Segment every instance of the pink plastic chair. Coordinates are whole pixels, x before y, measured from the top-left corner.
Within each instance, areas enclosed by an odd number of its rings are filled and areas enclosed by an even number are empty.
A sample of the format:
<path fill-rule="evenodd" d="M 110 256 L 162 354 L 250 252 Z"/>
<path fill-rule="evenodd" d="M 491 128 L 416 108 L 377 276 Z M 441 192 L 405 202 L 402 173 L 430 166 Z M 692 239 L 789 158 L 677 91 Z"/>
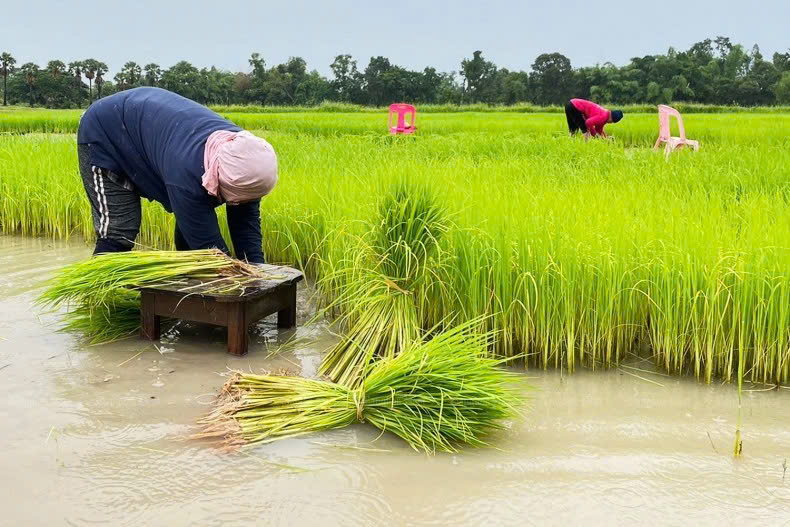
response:
<path fill-rule="evenodd" d="M 402 134 L 411 134 L 415 133 L 417 129 L 416 124 L 416 108 L 410 104 L 400 103 L 390 104 L 389 111 L 388 124 L 391 135 Z M 406 122 L 406 116 L 410 114 L 410 121 L 408 125 Z M 397 114 L 397 124 L 395 124 L 393 117 Z"/>
<path fill-rule="evenodd" d="M 679 112 L 670 106 L 664 105 L 658 105 L 659 117 L 659 123 L 660 127 L 659 136 L 654 146 L 654 150 L 658 150 L 660 144 L 665 142 L 665 155 L 668 156 L 674 150 L 686 146 L 692 147 L 696 152 L 699 148 L 699 142 L 687 139 L 686 136 L 682 118 Z M 677 119 L 680 137 L 671 137 L 670 119 L 673 115 Z"/>

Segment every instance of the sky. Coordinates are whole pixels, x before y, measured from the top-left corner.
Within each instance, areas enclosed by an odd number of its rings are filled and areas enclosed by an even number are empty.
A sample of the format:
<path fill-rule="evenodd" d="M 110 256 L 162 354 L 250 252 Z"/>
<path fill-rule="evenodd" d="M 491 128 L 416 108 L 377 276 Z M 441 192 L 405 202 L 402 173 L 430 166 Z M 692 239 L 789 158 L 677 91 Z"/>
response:
<path fill-rule="evenodd" d="M 330 64 L 338 53 L 351 53 L 362 70 L 372 56 L 383 55 L 399 66 L 420 70 L 429 65 L 440 71 L 458 71 L 461 60 L 479 49 L 488 60 L 512 70 L 528 70 L 538 54 L 557 51 L 569 57 L 574 67 L 610 62 L 623 66 L 632 57 L 666 52 L 670 45 L 681 51 L 702 39 L 723 35 L 748 48 L 758 42 L 765 57 L 790 48 L 790 0 L 655 2 L 616 0 L 594 1 L 412 0 L 385 1 L 231 0 L 167 0 L 87 1 L 32 0 L 9 2 L 0 9 L 0 51 L 10 51 L 20 65 L 31 60 L 43 66 L 54 57 L 67 62 L 94 57 L 110 65 L 110 78 L 129 59 L 142 65 L 153 61 L 166 68 L 183 59 L 199 67 L 212 65 L 234 71 L 249 71 L 248 58 L 253 51 L 259 52 L 270 66 L 286 61 L 290 56 L 302 56 L 310 68 L 330 76 Z"/>

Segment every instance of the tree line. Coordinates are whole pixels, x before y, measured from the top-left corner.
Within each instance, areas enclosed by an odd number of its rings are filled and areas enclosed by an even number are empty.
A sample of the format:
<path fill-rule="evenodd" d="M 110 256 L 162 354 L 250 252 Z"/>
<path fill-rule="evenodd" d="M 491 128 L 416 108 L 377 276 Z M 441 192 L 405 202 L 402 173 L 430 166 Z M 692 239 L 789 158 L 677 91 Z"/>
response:
<path fill-rule="evenodd" d="M 380 107 L 398 101 L 457 105 L 475 103 L 510 105 L 524 102 L 539 105 L 560 105 L 573 96 L 611 103 L 667 103 L 673 101 L 745 106 L 790 104 L 790 52 L 776 53 L 768 60 L 756 44 L 749 50 L 722 36 L 697 42 L 684 52 L 670 48 L 666 53 L 632 58 L 627 65 L 619 67 L 607 62 L 602 65 L 574 68 L 569 58 L 559 53 L 543 53 L 535 59 L 529 71 L 511 71 L 488 60 L 480 50 L 461 60 L 458 71 L 440 72 L 431 66 L 417 72 L 393 64 L 385 56 L 372 57 L 363 70 L 351 55 L 338 55 L 330 66 L 333 75 L 329 79 L 315 70 L 308 71 L 306 60 L 294 56 L 285 63 L 269 66 L 258 52 L 250 55 L 248 72 L 231 72 L 214 68 L 199 68 L 185 60 L 165 69 L 155 63 L 141 65 L 133 61 L 126 62 L 112 80 L 104 79 L 109 69 L 106 63 L 92 58 L 68 63 L 52 59 L 43 68 L 31 62 L 17 66 L 15 58 L 8 52 L 0 54 L 0 71 L 3 81 L 3 104 L 25 104 L 55 108 L 83 107 L 94 100 L 118 91 L 140 86 L 157 86 L 173 91 L 203 104 L 316 105 L 328 100 Z"/>

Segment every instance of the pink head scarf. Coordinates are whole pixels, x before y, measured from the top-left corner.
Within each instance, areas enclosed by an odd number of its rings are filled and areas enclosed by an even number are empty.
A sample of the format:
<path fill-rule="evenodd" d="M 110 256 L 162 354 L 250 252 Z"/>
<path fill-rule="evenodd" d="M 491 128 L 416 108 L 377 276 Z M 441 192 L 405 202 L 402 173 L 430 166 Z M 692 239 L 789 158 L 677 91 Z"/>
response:
<path fill-rule="evenodd" d="M 267 141 L 248 132 L 216 131 L 209 136 L 204 151 L 204 161 L 205 173 L 202 179 L 202 186 L 213 196 L 217 196 L 229 203 L 238 203 L 257 199 L 271 192 L 278 180 L 277 158 L 274 149 Z"/>

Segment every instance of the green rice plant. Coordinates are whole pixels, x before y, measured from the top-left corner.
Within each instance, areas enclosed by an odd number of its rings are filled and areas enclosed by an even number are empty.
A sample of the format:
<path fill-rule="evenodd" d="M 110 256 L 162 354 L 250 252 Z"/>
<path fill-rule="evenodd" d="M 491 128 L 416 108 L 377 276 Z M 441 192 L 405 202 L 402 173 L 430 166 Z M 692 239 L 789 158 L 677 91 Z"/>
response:
<path fill-rule="evenodd" d="M 487 446 L 490 433 L 503 429 L 503 420 L 516 417 L 524 403 L 524 390 L 513 373 L 500 368 L 501 361 L 484 357 L 491 336 L 472 333 L 471 323 L 446 330 L 426 342 L 414 341 L 398 356 L 377 361 L 362 385 L 356 388 L 321 380 L 282 375 L 236 373 L 222 389 L 215 409 L 201 421 L 202 430 L 193 437 L 220 439 L 229 447 L 265 443 L 346 426 L 356 422 L 365 422 L 403 439 L 415 450 L 431 453 L 438 451 L 455 452 L 460 445 Z"/>
<path fill-rule="evenodd" d="M 46 283 L 38 301 L 43 306 L 54 308 L 64 305 L 73 309 L 66 313 L 65 330 L 81 333 L 92 343 L 96 344 L 108 342 L 127 337 L 137 332 L 140 324 L 140 298 L 136 288 L 193 278 L 217 280 L 217 287 L 230 288 L 243 287 L 245 279 L 261 277 L 262 273 L 251 265 L 233 259 L 216 249 L 190 251 L 141 251 L 100 254 L 88 260 L 73 264 L 62 269 Z M 228 278 L 224 282 L 217 278 Z"/>
<path fill-rule="evenodd" d="M 101 302 L 94 299 L 88 299 L 76 304 L 74 308 L 67 312 L 62 330 L 80 335 L 91 345 L 105 344 L 133 336 L 139 333 L 141 321 L 140 306 L 140 296 L 138 292 L 129 290 L 118 290 L 105 296 Z"/>
<path fill-rule="evenodd" d="M 439 251 L 439 240 L 448 228 L 447 213 L 426 188 L 416 185 L 400 184 L 385 195 L 379 207 L 378 220 L 371 226 L 370 235 L 357 237 L 341 261 L 333 265 L 335 271 L 327 276 L 323 284 L 324 289 L 340 291 L 330 308 L 339 308 L 341 315 L 339 321 L 348 329 L 339 343 L 324 358 L 320 371 L 339 383 L 357 387 L 376 358 L 393 358 L 410 343 L 420 338 L 422 319 L 418 308 L 426 305 L 425 286 L 436 282 L 438 267 L 433 257 Z"/>
<path fill-rule="evenodd" d="M 417 294 L 403 295 L 415 304 L 417 325 L 424 330 L 448 320 L 465 321 L 481 317 L 479 331 L 496 331 L 490 352 L 500 357 L 527 356 L 527 367 L 574 369 L 578 367 L 605 368 L 646 350 L 657 366 L 674 373 L 694 375 L 702 381 L 735 380 L 741 370 L 746 380 L 776 383 L 790 381 L 790 245 L 790 114 L 750 112 L 684 115 L 688 136 L 703 142 L 699 153 L 678 151 L 667 158 L 651 150 L 657 134 L 656 114 L 633 114 L 608 129 L 616 140 L 585 142 L 567 137 L 563 114 L 481 111 L 424 114 L 417 137 L 388 137 L 382 114 L 361 112 L 314 112 L 246 114 L 244 124 L 266 137 L 278 151 L 282 178 L 274 192 L 261 203 L 263 248 L 268 260 L 299 266 L 318 283 L 330 316 L 350 312 L 341 296 L 393 297 L 398 290 L 377 277 L 374 228 L 384 195 L 403 182 L 424 186 L 452 217 Z M 77 169 L 75 139 L 71 134 L 0 135 L 0 227 L 3 233 L 92 240 L 93 234 L 89 207 Z M 172 249 L 172 217 L 158 205 L 146 202 L 139 244 L 160 249 Z M 344 275 L 343 270 L 354 269 L 364 287 Z M 224 228 L 224 209 L 219 207 L 220 225 Z M 397 279 L 391 283 L 409 292 Z"/>
<path fill-rule="evenodd" d="M 322 134 L 371 133 L 386 134 L 386 121 L 388 109 L 340 103 L 325 103 L 317 107 L 212 106 L 213 110 L 244 128 Z M 538 132 L 541 127 L 529 125 L 541 123 L 546 118 L 560 123 L 564 118 L 562 106 L 542 107 L 526 104 L 507 106 L 496 106 L 481 104 L 459 105 L 437 105 L 423 104 L 418 107 L 421 134 L 450 130 L 444 123 L 450 120 L 453 128 L 466 130 L 504 120 L 499 130 L 512 128 L 514 122 Z M 0 111 L 0 134 L 59 133 L 76 133 L 83 110 L 54 110 L 19 107 Z M 789 106 L 760 107 L 742 107 L 692 104 L 679 102 L 673 106 L 683 114 L 695 114 L 717 121 L 725 113 L 728 120 L 733 116 L 749 118 L 770 115 L 787 116 L 790 112 Z M 655 121 L 656 104 L 621 105 L 604 104 L 608 107 L 621 107 L 629 119 L 635 118 Z"/>

